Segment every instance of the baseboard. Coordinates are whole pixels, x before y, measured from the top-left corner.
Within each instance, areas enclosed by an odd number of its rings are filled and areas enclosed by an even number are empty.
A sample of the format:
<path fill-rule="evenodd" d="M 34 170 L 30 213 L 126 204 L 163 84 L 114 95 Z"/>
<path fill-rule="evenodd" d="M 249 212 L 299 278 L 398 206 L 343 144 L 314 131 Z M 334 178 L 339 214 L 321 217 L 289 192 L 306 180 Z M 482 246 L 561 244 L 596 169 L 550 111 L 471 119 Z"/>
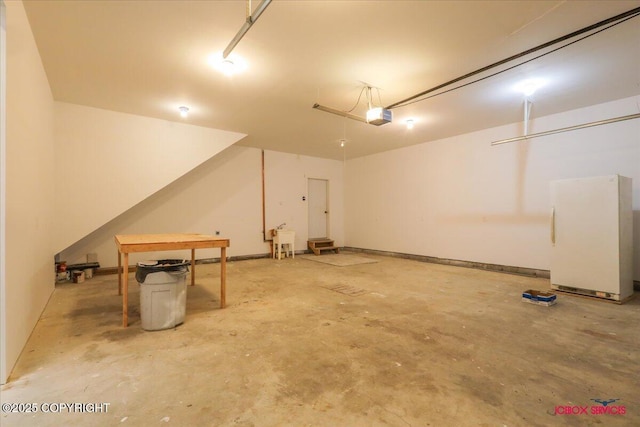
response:
<path fill-rule="evenodd" d="M 451 259 L 441 258 L 429 256 L 410 254 L 394 252 L 350 247 L 345 247 L 344 250 L 363 253 L 388 256 L 424 262 L 462 267 L 513 274 L 522 275 L 531 277 L 550 278 L 550 274 L 549 270 L 544 270 L 522 267 L 510 266 L 477 262 Z"/>
<path fill-rule="evenodd" d="M 95 276 L 102 275 L 106 275 L 117 274 L 118 272 L 118 267 L 102 267 L 94 270 L 93 275 Z M 131 274 L 131 272 L 135 272 L 136 268 L 136 266 L 129 266 L 128 270 Z"/>
<path fill-rule="evenodd" d="M 341 247 L 341 250 L 394 257 L 432 263 L 479 269 L 533 277 L 550 278 L 550 274 L 549 270 L 544 270 L 522 267 L 509 266 L 450 259 L 419 255 L 351 247 Z M 268 258 L 272 256 L 268 253 L 264 254 L 256 254 L 228 257 L 227 261 L 237 261 Z M 94 270 L 94 275 L 102 275 L 117 274 L 118 267 L 105 267 Z M 196 260 L 196 264 L 207 264 L 220 262 L 220 258 L 210 258 L 204 259 Z M 640 291 L 640 281 L 634 281 L 634 290 Z M 313 253 L 309 250 L 304 250 L 295 252 L 301 254 Z M 135 272 L 135 266 L 129 266 L 129 272 Z"/>
<path fill-rule="evenodd" d="M 227 261 L 238 261 L 256 259 L 266 258 L 270 258 L 272 256 L 268 253 L 264 254 L 256 254 L 236 256 L 227 257 Z M 94 275 L 103 275 L 118 274 L 118 267 L 102 267 L 94 270 Z M 196 265 L 201 264 L 206 264 L 219 263 L 221 258 L 217 257 L 218 258 L 214 258 L 196 259 Z M 127 268 L 130 273 L 136 271 L 136 265 L 131 265 Z"/>
<path fill-rule="evenodd" d="M 272 256 L 268 253 L 263 254 L 253 254 L 247 255 L 233 256 L 227 257 L 227 261 L 239 261 L 256 259 L 269 258 Z M 219 263 L 221 258 L 212 258 L 196 260 L 196 264 L 204 264 Z"/>

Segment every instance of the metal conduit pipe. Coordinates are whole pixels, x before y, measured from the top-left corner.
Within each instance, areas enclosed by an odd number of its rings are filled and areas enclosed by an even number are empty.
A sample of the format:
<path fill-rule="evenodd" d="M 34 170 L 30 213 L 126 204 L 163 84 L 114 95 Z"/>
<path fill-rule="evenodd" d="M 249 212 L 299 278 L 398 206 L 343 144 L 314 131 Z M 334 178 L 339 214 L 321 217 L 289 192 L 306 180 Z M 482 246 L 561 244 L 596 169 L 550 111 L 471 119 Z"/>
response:
<path fill-rule="evenodd" d="M 265 182 L 265 153 L 264 148 L 261 152 L 261 180 L 262 202 L 262 219 L 263 239 L 263 243 L 268 241 L 267 237 L 266 222 L 266 205 Z"/>

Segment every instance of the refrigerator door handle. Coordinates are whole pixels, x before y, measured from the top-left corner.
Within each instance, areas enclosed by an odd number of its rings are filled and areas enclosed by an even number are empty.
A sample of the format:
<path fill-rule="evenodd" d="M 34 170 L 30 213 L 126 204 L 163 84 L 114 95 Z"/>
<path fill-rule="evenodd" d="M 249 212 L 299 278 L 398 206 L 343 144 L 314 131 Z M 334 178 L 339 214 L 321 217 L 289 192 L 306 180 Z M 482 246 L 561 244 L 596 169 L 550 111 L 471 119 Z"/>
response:
<path fill-rule="evenodd" d="M 555 228 L 555 207 L 552 207 L 551 211 L 550 220 L 550 237 L 552 245 L 555 246 L 556 241 Z"/>

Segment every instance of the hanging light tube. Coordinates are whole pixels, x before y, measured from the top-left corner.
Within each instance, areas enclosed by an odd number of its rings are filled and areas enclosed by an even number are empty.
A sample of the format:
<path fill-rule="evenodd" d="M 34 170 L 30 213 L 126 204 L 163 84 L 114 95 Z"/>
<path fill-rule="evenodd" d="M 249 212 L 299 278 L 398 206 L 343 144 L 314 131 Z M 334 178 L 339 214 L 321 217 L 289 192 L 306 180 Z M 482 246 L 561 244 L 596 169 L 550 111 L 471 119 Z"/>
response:
<path fill-rule="evenodd" d="M 624 116 L 581 124 L 563 128 L 540 132 L 538 133 L 522 136 L 491 142 L 491 146 L 514 142 L 515 142 L 538 137 L 546 136 L 554 134 L 586 128 L 596 126 L 609 124 L 622 121 L 640 118 L 640 113 Z"/>
<path fill-rule="evenodd" d="M 248 31 L 251 27 L 257 20 L 271 2 L 273 0 L 263 0 L 257 7 L 254 13 L 247 16 L 246 21 L 231 41 L 223 53 L 223 59 L 226 59 L 227 57 Z"/>
<path fill-rule="evenodd" d="M 359 121 L 366 123 L 368 123 L 366 119 L 362 117 L 343 111 L 324 106 L 317 103 L 313 104 L 313 108 L 322 111 L 338 115 L 344 117 Z"/>

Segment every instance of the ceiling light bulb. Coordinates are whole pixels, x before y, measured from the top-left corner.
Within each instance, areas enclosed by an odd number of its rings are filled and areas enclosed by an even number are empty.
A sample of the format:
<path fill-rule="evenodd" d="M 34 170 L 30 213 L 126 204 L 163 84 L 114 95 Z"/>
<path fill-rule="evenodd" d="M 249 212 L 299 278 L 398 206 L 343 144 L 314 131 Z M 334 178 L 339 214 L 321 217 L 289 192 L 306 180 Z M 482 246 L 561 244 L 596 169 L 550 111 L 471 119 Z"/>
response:
<path fill-rule="evenodd" d="M 188 116 L 189 108 L 185 106 L 180 106 L 182 107 L 179 107 L 180 116 L 184 118 L 185 118 Z"/>
<path fill-rule="evenodd" d="M 413 129 L 414 125 L 414 121 L 413 119 L 409 119 L 407 120 L 406 121 L 407 129 Z"/>
<path fill-rule="evenodd" d="M 229 59 L 223 59 L 220 64 L 220 68 L 223 73 L 228 76 L 232 75 L 234 73 L 235 69 L 235 65 L 233 61 Z"/>
<path fill-rule="evenodd" d="M 209 56 L 207 60 L 210 65 L 218 71 L 229 77 L 242 72 L 246 70 L 248 66 L 247 62 L 240 56 L 233 52 L 224 58 L 222 52 L 218 52 Z"/>
<path fill-rule="evenodd" d="M 542 79 L 529 79 L 521 82 L 517 84 L 514 88 L 518 91 L 524 94 L 525 97 L 529 97 L 533 95 L 538 89 L 545 85 L 546 82 Z"/>

